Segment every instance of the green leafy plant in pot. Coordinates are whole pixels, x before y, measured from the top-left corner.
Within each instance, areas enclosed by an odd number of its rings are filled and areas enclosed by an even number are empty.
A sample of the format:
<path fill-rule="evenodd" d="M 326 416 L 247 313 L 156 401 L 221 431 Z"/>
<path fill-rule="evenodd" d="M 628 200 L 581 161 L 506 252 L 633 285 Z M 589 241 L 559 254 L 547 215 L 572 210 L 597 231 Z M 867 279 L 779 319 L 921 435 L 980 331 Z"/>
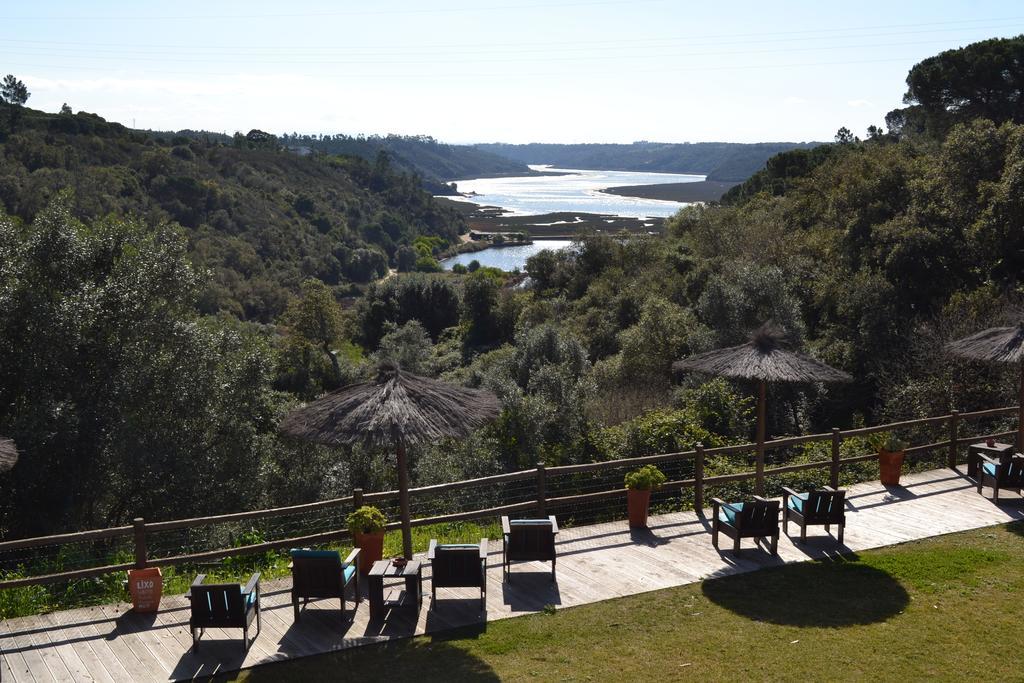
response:
<path fill-rule="evenodd" d="M 884 486 L 899 486 L 902 466 L 904 460 L 907 443 L 897 438 L 890 432 L 876 432 L 867 437 L 868 442 L 879 454 L 880 481 Z"/>
<path fill-rule="evenodd" d="M 666 476 L 654 465 L 646 465 L 626 474 L 624 481 L 627 492 L 627 498 L 630 528 L 646 528 L 651 492 L 661 487 L 667 480 Z"/>
<path fill-rule="evenodd" d="M 359 556 L 359 571 L 364 574 L 368 573 L 373 563 L 382 559 L 383 555 L 384 530 L 387 522 L 385 517 L 379 509 L 373 506 L 362 506 L 348 515 L 346 519 L 347 525 L 356 546 L 361 549 Z"/>

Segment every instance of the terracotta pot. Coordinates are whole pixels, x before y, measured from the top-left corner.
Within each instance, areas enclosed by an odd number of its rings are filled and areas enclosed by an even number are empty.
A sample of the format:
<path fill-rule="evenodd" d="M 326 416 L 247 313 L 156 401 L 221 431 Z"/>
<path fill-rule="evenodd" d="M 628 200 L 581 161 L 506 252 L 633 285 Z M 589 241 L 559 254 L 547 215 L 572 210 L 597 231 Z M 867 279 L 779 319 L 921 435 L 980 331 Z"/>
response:
<path fill-rule="evenodd" d="M 899 485 L 902 467 L 905 451 L 879 451 L 880 480 L 883 485 L 890 486 L 895 486 Z"/>
<path fill-rule="evenodd" d="M 383 558 L 384 531 L 373 533 L 354 533 L 355 545 L 361 549 L 358 561 L 360 573 L 367 574 L 372 567 L 373 563 Z"/>
<path fill-rule="evenodd" d="M 157 567 L 128 570 L 128 587 L 131 595 L 134 611 L 140 613 L 152 613 L 158 611 L 162 593 L 162 576 L 161 569 Z"/>
<path fill-rule="evenodd" d="M 627 500 L 628 506 L 629 528 L 647 528 L 647 523 L 649 504 L 651 494 L 651 490 L 628 489 Z"/>

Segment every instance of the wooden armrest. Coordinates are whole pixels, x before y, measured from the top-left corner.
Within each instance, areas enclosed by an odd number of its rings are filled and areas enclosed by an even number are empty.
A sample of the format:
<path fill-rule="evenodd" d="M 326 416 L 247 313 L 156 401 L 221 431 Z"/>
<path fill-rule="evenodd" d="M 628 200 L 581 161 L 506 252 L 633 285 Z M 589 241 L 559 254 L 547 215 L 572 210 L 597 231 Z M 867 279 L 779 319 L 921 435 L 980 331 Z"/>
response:
<path fill-rule="evenodd" d="M 836 493 L 838 491 L 832 487 L 827 485 L 822 487 L 821 486 L 822 490 L 832 493 Z"/>
<path fill-rule="evenodd" d="M 242 593 L 247 595 L 251 593 L 254 589 L 258 590 L 260 578 L 260 574 L 261 573 L 257 572 L 252 575 L 247 583 L 243 589 L 242 588 Z"/>
<path fill-rule="evenodd" d="M 202 584 L 206 578 L 206 574 L 199 574 L 190 585 L 190 588 Z M 185 597 L 191 599 L 191 590 L 186 592 Z"/>
<path fill-rule="evenodd" d="M 758 502 L 768 502 L 768 499 L 764 498 L 765 497 L 754 495 L 754 500 Z"/>
<path fill-rule="evenodd" d="M 479 551 L 481 559 L 486 559 L 488 554 L 488 538 L 481 538 L 480 543 L 480 547 Z"/>
<path fill-rule="evenodd" d="M 289 570 L 293 570 L 294 568 L 294 562 L 292 561 L 290 561 L 288 565 Z"/>
<path fill-rule="evenodd" d="M 989 456 L 984 454 L 979 454 L 979 459 L 996 466 L 1000 465 L 1000 461 Z"/>
<path fill-rule="evenodd" d="M 721 506 L 726 506 L 727 504 L 722 499 L 718 498 L 711 498 L 711 501 L 716 509 Z"/>
<path fill-rule="evenodd" d="M 782 489 L 785 495 L 790 496 L 799 497 L 800 494 L 793 489 L 790 488 L 783 485 Z"/>
<path fill-rule="evenodd" d="M 503 533 L 504 535 L 508 535 L 511 533 L 509 517 L 507 516 L 502 516 L 501 521 Z"/>
<path fill-rule="evenodd" d="M 349 565 L 354 564 L 361 550 L 359 547 L 355 547 L 349 554 L 344 561 L 344 564 Z"/>
<path fill-rule="evenodd" d="M 552 529 L 553 534 L 557 534 L 559 531 L 555 515 L 549 515 L 549 519 L 551 523 Z"/>
<path fill-rule="evenodd" d="M 431 560 L 435 558 L 435 550 L 438 544 L 436 539 L 431 539 L 429 543 L 427 558 Z"/>

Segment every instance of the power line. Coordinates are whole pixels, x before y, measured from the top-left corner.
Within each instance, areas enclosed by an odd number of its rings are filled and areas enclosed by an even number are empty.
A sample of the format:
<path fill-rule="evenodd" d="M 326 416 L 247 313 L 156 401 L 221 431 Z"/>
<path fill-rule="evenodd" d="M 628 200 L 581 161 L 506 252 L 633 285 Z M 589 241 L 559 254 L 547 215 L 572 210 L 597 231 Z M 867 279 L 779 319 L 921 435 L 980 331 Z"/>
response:
<path fill-rule="evenodd" d="M 607 61 L 701 57 L 725 57 L 760 54 L 770 54 L 840 50 L 854 50 L 936 44 L 940 38 L 921 41 L 903 41 L 891 43 L 852 44 L 778 48 L 755 50 L 743 50 L 704 52 L 671 52 L 655 54 L 609 54 L 605 52 L 584 56 L 547 56 L 508 58 L 476 58 L 473 63 L 502 64 L 515 64 L 527 62 L 600 62 Z M 367 65 L 372 66 L 409 65 L 410 60 L 397 60 L 383 61 L 376 58 L 372 61 L 360 60 L 296 60 L 269 58 L 226 59 L 218 58 L 216 63 L 227 64 L 283 65 Z M 192 64 L 211 62 L 205 58 L 152 57 L 132 57 L 133 61 Z M 123 62 L 124 56 L 102 55 L 80 55 L 73 53 L 52 52 L 45 56 Z M 442 59 L 416 58 L 412 64 L 464 64 L 464 59 Z"/>
<path fill-rule="evenodd" d="M 178 48 L 164 47 L 113 49 L 91 46 L 95 44 L 51 41 L 28 41 L 0 38 L 0 44 L 10 43 L 24 46 L 15 49 L 42 52 L 52 51 L 67 56 L 80 56 L 71 46 L 89 46 L 89 52 L 122 55 L 174 55 L 187 48 L 191 53 L 208 52 L 210 58 L 235 55 L 244 57 L 282 54 L 286 56 L 320 58 L 326 55 L 348 55 L 371 57 L 402 56 L 418 57 L 425 48 L 408 47 L 404 52 L 395 50 L 382 51 L 377 48 L 306 48 L 297 49 L 268 46 L 231 48 L 228 52 L 226 46 L 182 46 Z M 667 49 L 680 44 L 696 47 L 707 45 L 720 46 L 759 43 L 792 43 L 798 41 L 847 40 L 970 31 L 1017 28 L 1010 24 L 989 24 L 978 26 L 864 34 L 851 33 L 838 35 L 727 41 L 714 40 L 656 39 L 645 41 L 604 41 L 568 46 L 562 44 L 520 49 L 516 52 L 502 50 L 507 53 L 543 54 L 588 51 L 601 45 L 603 50 L 648 50 Z M 494 45 L 483 51 L 460 51 L 456 48 L 440 48 L 442 52 L 434 52 L 435 48 L 429 48 L 433 54 L 458 54 L 462 55 L 487 54 L 494 52 Z M 637 43 L 624 46 L 624 42 Z"/>

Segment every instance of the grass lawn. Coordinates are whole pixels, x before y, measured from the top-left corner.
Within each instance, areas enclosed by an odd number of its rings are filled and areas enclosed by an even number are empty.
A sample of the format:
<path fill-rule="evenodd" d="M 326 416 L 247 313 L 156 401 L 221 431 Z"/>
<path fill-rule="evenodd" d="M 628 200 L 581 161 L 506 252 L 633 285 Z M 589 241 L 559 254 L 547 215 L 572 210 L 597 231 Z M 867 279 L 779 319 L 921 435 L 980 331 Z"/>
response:
<path fill-rule="evenodd" d="M 1024 681 L 1020 644 L 1024 642 L 1024 522 L 939 537 L 827 561 L 796 564 L 563 610 L 491 622 L 484 631 L 450 633 L 392 642 L 250 669 L 227 679 L 252 682 L 328 680 L 505 681 L 534 680 L 559 681 L 658 680 L 949 680 Z"/>

